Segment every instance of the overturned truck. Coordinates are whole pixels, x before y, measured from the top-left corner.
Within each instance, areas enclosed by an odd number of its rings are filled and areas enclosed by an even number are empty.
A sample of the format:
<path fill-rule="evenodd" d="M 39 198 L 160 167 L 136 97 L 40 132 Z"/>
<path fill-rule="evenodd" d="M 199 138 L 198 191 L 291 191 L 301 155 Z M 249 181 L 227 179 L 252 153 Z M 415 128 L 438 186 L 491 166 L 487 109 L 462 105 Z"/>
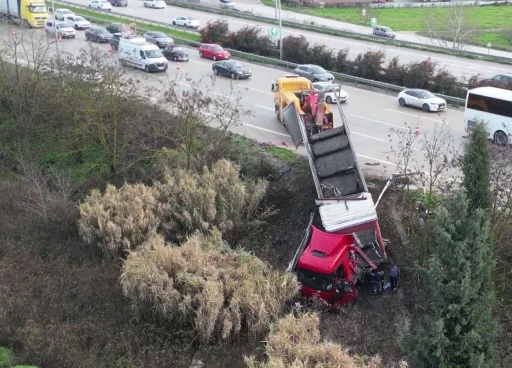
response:
<path fill-rule="evenodd" d="M 288 76 L 277 80 L 274 86 L 276 106 L 280 114 L 280 121 L 285 124 L 296 147 L 304 143 L 317 195 L 316 201 L 317 212 L 312 215 L 304 237 L 288 267 L 288 271 L 296 273 L 301 286 L 301 293 L 307 298 L 318 297 L 333 306 L 341 305 L 353 302 L 357 299 L 356 283 L 365 279 L 366 274 L 386 260 L 386 247 L 381 234 L 374 202 L 366 184 L 351 141 L 349 128 L 341 108 L 338 104 L 342 125 L 333 129 L 332 112 L 328 120 L 319 115 L 326 113 L 324 106 L 318 106 L 324 101 L 321 93 L 311 89 L 309 80 L 303 78 L 303 84 L 298 91 L 289 91 L 300 97 L 293 103 L 283 103 L 278 94 L 286 89 L 287 80 L 292 77 Z M 313 225 L 314 216 L 319 216 L 321 228 Z M 294 79 L 294 89 L 301 84 L 299 79 Z M 306 101 L 302 96 L 320 95 Z M 313 102 L 312 106 L 302 108 L 306 104 Z"/>

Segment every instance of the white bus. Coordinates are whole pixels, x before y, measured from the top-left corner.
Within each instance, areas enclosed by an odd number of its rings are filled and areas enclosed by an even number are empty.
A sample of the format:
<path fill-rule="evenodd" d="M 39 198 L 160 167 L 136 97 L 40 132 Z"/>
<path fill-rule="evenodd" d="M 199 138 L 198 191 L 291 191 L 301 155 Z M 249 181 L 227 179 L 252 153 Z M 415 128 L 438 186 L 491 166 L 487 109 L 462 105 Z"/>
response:
<path fill-rule="evenodd" d="M 491 87 L 479 87 L 468 91 L 467 94 L 465 109 L 465 119 L 466 131 L 470 132 L 475 128 L 478 123 L 482 123 L 486 126 L 489 139 L 495 143 L 501 145 L 505 145 L 512 142 L 512 91 Z"/>

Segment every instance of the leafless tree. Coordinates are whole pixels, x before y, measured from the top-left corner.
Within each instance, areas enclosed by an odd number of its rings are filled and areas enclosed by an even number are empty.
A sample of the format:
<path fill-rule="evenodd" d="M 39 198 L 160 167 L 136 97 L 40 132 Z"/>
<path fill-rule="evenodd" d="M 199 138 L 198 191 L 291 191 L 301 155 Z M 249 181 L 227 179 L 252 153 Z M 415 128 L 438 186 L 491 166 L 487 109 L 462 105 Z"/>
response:
<path fill-rule="evenodd" d="M 407 188 L 409 188 L 410 180 L 415 178 L 415 173 L 413 172 L 417 164 L 417 162 L 413 155 L 414 150 L 412 146 L 414 142 L 419 138 L 412 126 L 407 123 L 405 125 L 405 129 L 395 128 L 390 128 L 389 140 L 391 147 L 391 151 L 394 156 L 394 161 L 397 166 L 398 171 L 398 175 L 403 176 L 406 181 Z"/>
<path fill-rule="evenodd" d="M 46 70 L 47 60 L 51 53 L 52 43 L 35 31 L 21 28 L 16 28 L 13 34 L 5 34 L 0 37 L 0 47 L 3 51 L 0 54 L 0 100 L 8 106 L 11 111 L 19 117 L 22 115 L 26 116 L 26 110 L 33 99 L 38 97 L 36 94 L 37 87 L 44 81 L 44 74 Z"/>
<path fill-rule="evenodd" d="M 443 176 L 452 170 L 457 166 L 459 153 L 455 147 L 454 138 L 450 128 L 444 120 L 441 124 L 435 123 L 432 134 L 423 133 L 420 150 L 426 163 L 416 168 L 420 171 L 419 177 L 423 185 L 429 189 L 427 194 L 430 198 L 435 188 L 439 183 Z"/>
<path fill-rule="evenodd" d="M 186 155 L 186 168 L 190 169 L 196 159 L 201 155 L 207 153 L 210 163 L 220 158 L 228 147 L 227 143 L 231 129 L 241 124 L 243 119 L 252 114 L 252 110 L 244 109 L 241 102 L 242 98 L 242 92 L 236 90 L 232 82 L 225 94 L 214 93 L 216 80 L 213 76 L 194 80 L 189 77 L 177 76 L 175 80 L 162 96 L 162 102 L 174 116 L 175 120 L 173 138 L 177 146 Z"/>
<path fill-rule="evenodd" d="M 427 31 L 432 43 L 440 45 L 444 47 L 450 47 L 454 49 L 464 49 L 468 43 L 472 41 L 479 31 L 477 27 L 470 25 L 467 18 L 464 2 L 460 1 L 450 6 L 447 18 L 439 19 L 435 19 L 433 12 L 429 12 L 426 17 L 425 22 Z"/>
<path fill-rule="evenodd" d="M 509 147 L 492 145 L 490 150 L 491 158 L 491 190 L 492 198 L 491 221 L 493 232 L 493 242 L 496 252 L 500 253 L 503 246 L 503 238 L 505 233 L 509 228 L 512 217 L 512 152 Z"/>

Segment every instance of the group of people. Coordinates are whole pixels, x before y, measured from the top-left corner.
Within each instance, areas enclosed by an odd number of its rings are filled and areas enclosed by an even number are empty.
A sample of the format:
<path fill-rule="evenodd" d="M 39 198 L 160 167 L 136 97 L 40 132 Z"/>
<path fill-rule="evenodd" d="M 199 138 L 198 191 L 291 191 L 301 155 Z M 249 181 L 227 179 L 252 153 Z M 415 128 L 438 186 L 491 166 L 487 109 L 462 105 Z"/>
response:
<path fill-rule="evenodd" d="M 371 281 L 373 289 L 373 295 L 382 294 L 384 287 L 384 278 L 385 280 L 384 273 L 381 271 L 373 270 L 371 274 Z M 397 265 L 393 265 L 393 266 L 390 270 L 388 275 L 391 291 L 394 292 L 397 290 L 398 284 L 400 277 L 400 270 Z"/>

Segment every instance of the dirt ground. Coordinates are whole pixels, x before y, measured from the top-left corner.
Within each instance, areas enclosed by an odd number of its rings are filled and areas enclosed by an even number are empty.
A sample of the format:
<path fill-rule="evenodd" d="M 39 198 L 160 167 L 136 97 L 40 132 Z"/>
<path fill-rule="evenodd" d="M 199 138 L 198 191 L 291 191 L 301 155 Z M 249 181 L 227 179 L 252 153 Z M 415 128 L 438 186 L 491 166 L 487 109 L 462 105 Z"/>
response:
<path fill-rule="evenodd" d="M 0 296 L 0 345 L 14 348 L 18 362 L 36 365 L 41 368 L 140 367 L 165 367 L 188 368 L 194 358 L 202 360 L 207 368 L 244 368 L 243 356 L 251 354 L 262 356 L 264 345 L 259 341 L 249 343 L 236 341 L 225 344 L 200 347 L 191 332 L 181 326 L 174 326 L 161 322 L 157 324 L 143 317 L 136 318 L 118 283 L 120 262 L 107 262 L 93 249 L 85 245 L 78 236 L 75 221 L 43 227 L 37 217 L 20 211 L 15 205 L 20 196 L 16 180 L 4 174 L 0 178 Z M 359 302 L 337 314 L 325 313 L 322 319 L 322 334 L 327 339 L 341 343 L 354 353 L 365 355 L 380 354 L 388 364 L 398 360 L 402 356 L 395 340 L 399 333 L 413 323 L 420 303 L 417 288 L 408 273 L 407 244 L 400 235 L 404 233 L 400 223 L 401 192 L 391 188 L 378 208 L 383 236 L 390 241 L 392 258 L 401 264 L 404 273 L 399 292 L 393 295 L 385 294 L 374 299 L 366 287 L 361 288 Z M 272 165 L 269 190 L 263 205 L 277 211 L 266 222 L 249 228 L 246 237 L 239 245 L 249 250 L 279 269 L 285 269 L 302 237 L 314 204 L 315 192 L 307 163 L 303 158 L 281 159 L 271 150 L 256 146 L 256 151 L 265 155 Z M 385 180 L 366 178 L 375 200 L 385 184 Z"/>

